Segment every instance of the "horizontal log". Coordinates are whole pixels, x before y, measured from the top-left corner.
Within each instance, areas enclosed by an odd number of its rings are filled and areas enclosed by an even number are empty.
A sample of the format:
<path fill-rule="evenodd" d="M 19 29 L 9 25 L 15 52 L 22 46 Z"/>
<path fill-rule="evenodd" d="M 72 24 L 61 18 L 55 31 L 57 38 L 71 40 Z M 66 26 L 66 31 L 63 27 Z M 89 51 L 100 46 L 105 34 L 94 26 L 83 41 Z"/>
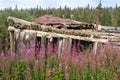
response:
<path fill-rule="evenodd" d="M 102 36 L 111 36 L 120 37 L 120 33 L 110 33 L 104 32 L 100 32 L 99 34 L 100 38 Z"/>
<path fill-rule="evenodd" d="M 119 46 L 120 48 L 120 41 L 119 43 L 115 42 L 110 42 L 112 46 Z"/>
<path fill-rule="evenodd" d="M 53 37 L 62 38 L 69 38 L 82 40 L 94 42 L 98 42 L 105 43 L 109 41 L 106 39 L 101 39 L 88 37 L 84 37 L 71 35 L 60 34 L 48 32 L 39 31 L 29 30 L 23 30 L 26 32 L 32 32 L 37 34 L 37 36 L 42 37 L 40 36 L 45 35 L 49 37 L 49 36 Z"/>
<path fill-rule="evenodd" d="M 34 33 L 38 35 L 36 36 L 43 36 L 44 35 L 48 37 L 52 37 L 63 38 L 69 38 L 82 40 L 96 42 L 98 42 L 105 43 L 109 41 L 106 39 L 95 38 L 91 37 L 87 37 L 77 36 L 71 35 L 61 34 L 50 32 L 46 32 L 33 30 L 22 30 L 28 33 L 31 32 L 29 33 Z M 15 31 L 16 30 L 18 29 L 11 27 L 9 27 L 9 30 L 11 30 L 11 29 Z"/>
<path fill-rule="evenodd" d="M 113 36 L 103 36 L 99 37 L 102 38 L 106 39 L 104 38 L 109 39 L 107 38 L 112 39 L 119 39 L 119 37 Z"/>
<path fill-rule="evenodd" d="M 118 42 L 119 44 L 120 40 L 120 39 L 110 39 L 109 42 Z"/>

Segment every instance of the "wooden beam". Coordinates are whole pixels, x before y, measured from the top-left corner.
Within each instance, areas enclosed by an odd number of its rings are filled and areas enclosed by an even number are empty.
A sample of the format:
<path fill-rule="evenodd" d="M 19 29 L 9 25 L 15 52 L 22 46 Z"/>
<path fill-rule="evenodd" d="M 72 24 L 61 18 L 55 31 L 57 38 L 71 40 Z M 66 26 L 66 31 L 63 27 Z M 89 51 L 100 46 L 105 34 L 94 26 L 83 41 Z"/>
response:
<path fill-rule="evenodd" d="M 42 47 L 45 49 L 46 52 L 47 44 L 47 39 L 46 35 L 42 35 L 41 40 Z"/>
<path fill-rule="evenodd" d="M 11 53 L 14 53 L 15 51 L 15 46 L 14 35 L 14 31 L 10 31 L 10 43 L 11 49 Z"/>
<path fill-rule="evenodd" d="M 50 36 L 46 38 L 48 38 L 48 44 L 47 48 L 50 48 L 48 49 L 49 53 L 53 53 L 54 51 L 54 46 L 53 48 L 54 44 L 53 41 L 53 37 Z"/>
<path fill-rule="evenodd" d="M 98 42 L 95 42 L 94 45 L 93 49 L 94 47 L 94 54 L 98 54 L 97 53 Z"/>
<path fill-rule="evenodd" d="M 62 52 L 63 54 L 65 50 L 66 40 L 64 37 L 62 40 Z"/>
<path fill-rule="evenodd" d="M 67 40 L 67 48 L 69 57 L 71 56 L 71 52 L 72 48 L 71 50 L 72 46 L 72 40 L 73 39 L 69 38 Z"/>
<path fill-rule="evenodd" d="M 60 58 L 62 51 L 62 42 L 63 44 L 62 39 L 59 39 L 59 44 L 58 51 L 58 55 Z"/>
<path fill-rule="evenodd" d="M 61 56 L 64 52 L 65 46 L 64 47 L 65 41 L 65 39 L 63 38 L 59 38 L 59 43 L 58 52 L 58 56 L 61 57 Z"/>
<path fill-rule="evenodd" d="M 37 36 L 41 36 L 41 35 L 45 34 L 49 36 L 56 37 L 69 38 L 82 40 L 94 42 L 99 42 L 104 43 L 108 42 L 108 39 L 102 39 L 98 38 L 86 37 L 78 36 L 70 35 L 60 34 L 47 32 L 38 31 L 40 32 L 36 31 L 37 35 Z"/>

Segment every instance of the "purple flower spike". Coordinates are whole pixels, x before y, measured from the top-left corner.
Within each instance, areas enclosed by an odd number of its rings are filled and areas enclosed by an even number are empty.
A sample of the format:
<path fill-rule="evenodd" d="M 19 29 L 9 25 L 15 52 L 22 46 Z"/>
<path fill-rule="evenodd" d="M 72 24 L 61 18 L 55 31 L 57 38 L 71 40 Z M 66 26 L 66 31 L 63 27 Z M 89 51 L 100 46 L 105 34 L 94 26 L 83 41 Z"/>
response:
<path fill-rule="evenodd" d="M 5 56 L 3 51 L 1 54 L 2 58 L 3 57 Z"/>
<path fill-rule="evenodd" d="M 59 65 L 60 69 L 62 66 L 61 62 Z"/>
<path fill-rule="evenodd" d="M 65 79 L 68 80 L 69 80 L 69 74 L 67 72 L 65 75 Z"/>
<path fill-rule="evenodd" d="M 32 50 L 28 49 L 26 54 L 29 55 L 31 51 Z"/>
<path fill-rule="evenodd" d="M 118 70 L 117 73 L 120 74 L 120 70 Z"/>
<path fill-rule="evenodd" d="M 54 68 L 53 67 L 52 72 L 55 72 L 56 69 Z"/>
<path fill-rule="evenodd" d="M 47 64 L 46 67 L 49 68 L 49 64 Z"/>

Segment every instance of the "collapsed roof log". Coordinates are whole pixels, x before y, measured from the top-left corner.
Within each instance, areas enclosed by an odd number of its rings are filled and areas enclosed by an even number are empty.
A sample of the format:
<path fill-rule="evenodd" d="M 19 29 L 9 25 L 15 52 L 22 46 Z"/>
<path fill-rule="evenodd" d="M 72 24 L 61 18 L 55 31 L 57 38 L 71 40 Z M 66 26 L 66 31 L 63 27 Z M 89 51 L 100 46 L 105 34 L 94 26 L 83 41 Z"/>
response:
<path fill-rule="evenodd" d="M 39 17 L 34 20 L 33 21 L 41 25 L 48 25 L 46 26 L 50 25 L 56 28 L 61 28 L 70 29 L 74 29 L 74 31 L 77 27 L 77 30 L 82 29 L 95 29 L 95 25 L 92 23 L 79 22 L 74 20 L 68 19 L 57 17 L 50 15 L 44 15 L 40 17 Z"/>

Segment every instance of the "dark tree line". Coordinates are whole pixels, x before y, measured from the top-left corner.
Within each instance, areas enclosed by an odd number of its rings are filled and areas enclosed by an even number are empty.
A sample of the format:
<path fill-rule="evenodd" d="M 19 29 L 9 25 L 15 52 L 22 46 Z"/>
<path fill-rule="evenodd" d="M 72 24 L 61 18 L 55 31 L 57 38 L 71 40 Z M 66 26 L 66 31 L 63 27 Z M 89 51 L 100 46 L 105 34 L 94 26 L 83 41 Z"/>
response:
<path fill-rule="evenodd" d="M 72 9 L 69 7 L 65 6 L 64 8 L 60 7 L 56 9 L 57 8 L 50 8 L 44 9 L 38 6 L 36 8 L 26 9 L 18 9 L 17 6 L 13 9 L 11 8 L 7 8 L 3 10 L 0 10 L 0 42 L 3 42 L 5 37 L 8 37 L 9 35 L 7 29 L 8 26 L 7 21 L 7 17 L 10 16 L 11 16 L 23 19 L 28 21 L 32 21 L 36 18 L 43 15 L 48 14 L 59 17 L 63 18 L 67 18 L 83 22 L 94 23 L 96 22 L 97 10 L 99 6 L 95 8 L 93 8 L 88 5 L 88 6 L 84 8 L 80 7 Z M 100 8 L 101 12 L 100 16 L 100 20 L 99 24 L 107 26 L 112 26 L 117 27 L 119 26 L 120 28 L 120 6 L 115 5 L 117 6 L 115 8 L 109 7 L 102 7 Z"/>

